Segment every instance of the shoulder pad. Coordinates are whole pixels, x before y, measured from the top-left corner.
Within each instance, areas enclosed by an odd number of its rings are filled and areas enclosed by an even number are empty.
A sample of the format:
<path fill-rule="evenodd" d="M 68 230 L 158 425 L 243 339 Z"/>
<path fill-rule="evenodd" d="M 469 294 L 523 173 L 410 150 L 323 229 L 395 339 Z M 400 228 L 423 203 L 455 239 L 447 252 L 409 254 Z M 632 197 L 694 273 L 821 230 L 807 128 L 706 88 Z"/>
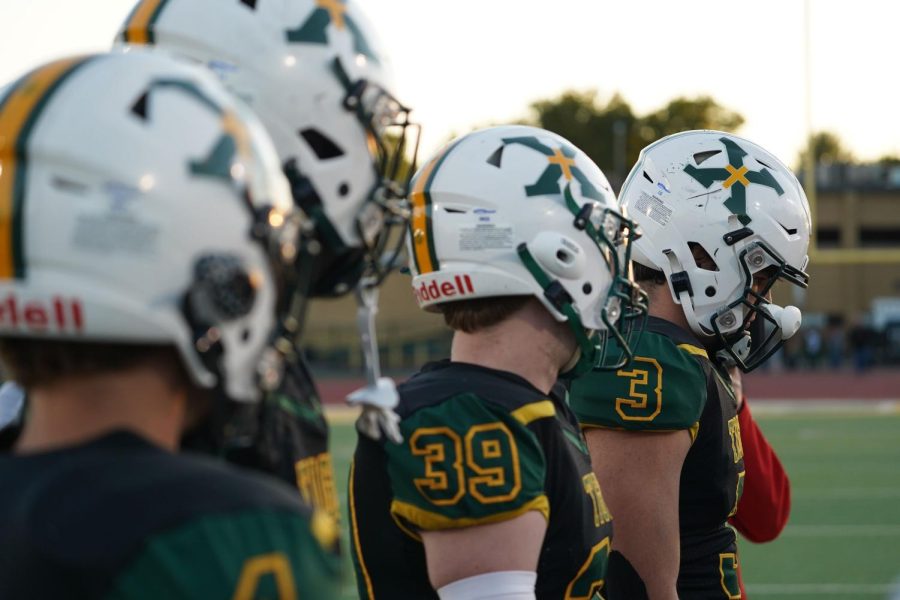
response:
<path fill-rule="evenodd" d="M 685 343 L 677 343 L 667 336 L 647 330 L 642 336 L 633 361 L 618 371 L 594 371 L 573 382 L 570 394 L 571 405 L 583 427 L 606 427 L 633 430 L 665 431 L 691 428 L 699 419 L 707 398 L 706 374 L 702 362 L 709 362 L 704 349 Z"/>
<path fill-rule="evenodd" d="M 421 530 L 436 530 L 463 527 L 511 519 L 530 510 L 540 510 L 546 518 L 549 514 L 549 503 L 544 491 L 545 461 L 538 438 L 527 426 L 530 421 L 555 415 L 551 401 L 527 404 L 512 412 L 475 394 L 466 393 L 456 395 L 440 403 L 422 408 L 403 420 L 401 425 L 404 441 L 400 444 L 386 443 L 384 447 L 388 456 L 388 472 L 394 494 L 391 509 L 393 515 Z"/>

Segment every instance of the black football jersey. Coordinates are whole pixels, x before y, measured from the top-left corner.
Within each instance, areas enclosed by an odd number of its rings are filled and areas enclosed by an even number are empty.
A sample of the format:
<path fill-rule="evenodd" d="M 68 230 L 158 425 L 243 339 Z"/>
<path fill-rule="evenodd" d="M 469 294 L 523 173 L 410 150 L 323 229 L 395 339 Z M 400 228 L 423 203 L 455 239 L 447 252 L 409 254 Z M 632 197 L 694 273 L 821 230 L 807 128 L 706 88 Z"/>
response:
<path fill-rule="evenodd" d="M 547 599 L 578 598 L 592 600 L 601 597 L 613 525 L 591 465 L 587 446 L 562 393 L 543 394 L 517 375 L 470 364 L 446 361 L 429 365 L 399 387 L 402 444 L 360 438 L 354 455 L 349 492 L 353 555 L 361 598 L 438 598 L 429 583 L 421 531 L 450 529 L 503 521 L 536 509 L 548 519 L 548 526 L 537 569 L 536 596 Z"/>
<path fill-rule="evenodd" d="M 692 334 L 666 320 L 650 317 L 635 352 L 634 361 L 617 371 L 595 371 L 573 382 L 571 386 L 572 407 L 584 428 L 604 427 L 638 431 L 669 431 L 682 429 L 690 431 L 692 443 L 682 468 L 680 480 L 679 509 L 681 552 L 678 592 L 681 599 L 739 598 L 734 532 L 725 522 L 735 511 L 742 491 L 744 474 L 743 455 L 735 398 L 727 371 L 710 359 L 706 351 Z"/>
<path fill-rule="evenodd" d="M 323 512 L 306 508 L 291 489 L 279 483 L 208 458 L 167 452 L 130 433 L 115 432 L 79 446 L 25 455 L 0 454 L 0 598 L 57 599 L 187 599 L 272 597 L 335 598 L 339 592 L 339 559 L 334 551 L 338 535 L 336 523 Z"/>
<path fill-rule="evenodd" d="M 275 476 L 298 490 L 302 499 L 309 505 L 325 511 L 336 520 L 341 517 L 328 442 L 329 432 L 319 395 L 307 364 L 298 350 L 297 359 L 287 364 L 284 375 L 277 389 L 266 394 L 258 407 L 251 413 L 254 420 L 252 441 L 222 447 L 216 442 L 222 422 L 234 417 L 231 413 L 219 419 L 211 417 L 204 425 L 183 440 L 183 447 L 209 454 L 220 455 L 230 463 Z"/>

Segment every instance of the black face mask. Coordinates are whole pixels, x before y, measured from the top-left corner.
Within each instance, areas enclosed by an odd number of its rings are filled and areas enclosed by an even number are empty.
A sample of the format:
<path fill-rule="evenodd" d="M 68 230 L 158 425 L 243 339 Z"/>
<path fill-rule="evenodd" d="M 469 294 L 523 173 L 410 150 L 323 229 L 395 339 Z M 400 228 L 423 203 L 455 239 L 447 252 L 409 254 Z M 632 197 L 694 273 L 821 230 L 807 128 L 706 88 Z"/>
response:
<path fill-rule="evenodd" d="M 746 314 L 741 328 L 737 332 L 729 334 L 720 332 L 717 316 L 712 319 L 714 334 L 713 341 L 706 346 L 711 350 L 715 349 L 718 357 L 726 365 L 737 365 L 743 372 L 749 372 L 759 366 L 780 348 L 785 340 L 781 324 L 772 313 L 779 314 L 785 309 L 771 303 L 768 299 L 771 289 L 778 280 L 783 280 L 802 288 L 807 288 L 809 276 L 804 272 L 789 265 L 781 259 L 764 243 L 756 242 L 741 252 L 740 261 L 744 274 L 745 286 L 740 298 L 723 309 L 720 314 L 728 312 L 737 307 L 744 306 Z M 763 290 L 753 290 L 753 276 L 749 262 L 765 259 L 774 264 L 775 268 Z"/>

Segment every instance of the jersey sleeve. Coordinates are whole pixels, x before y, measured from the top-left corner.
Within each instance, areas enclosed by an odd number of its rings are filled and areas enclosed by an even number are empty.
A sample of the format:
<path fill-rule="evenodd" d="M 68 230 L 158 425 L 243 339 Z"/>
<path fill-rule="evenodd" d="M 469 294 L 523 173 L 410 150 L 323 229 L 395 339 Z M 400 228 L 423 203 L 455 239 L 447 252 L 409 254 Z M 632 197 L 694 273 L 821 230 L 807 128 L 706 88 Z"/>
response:
<path fill-rule="evenodd" d="M 201 517 L 150 538 L 142 551 L 116 579 L 106 600 L 148 600 L 162 598 L 204 599 L 211 598 L 336 598 L 340 589 L 340 558 L 333 550 L 338 538 L 337 524 L 322 510 L 309 517 L 299 512 L 254 510 L 249 512 Z"/>
<path fill-rule="evenodd" d="M 742 494 L 737 506 L 737 512 L 729 521 L 742 535 L 751 541 L 758 543 L 771 541 L 777 537 L 785 526 L 789 516 L 791 503 L 790 482 L 774 450 L 763 435 L 753 418 L 746 399 L 739 414 L 740 432 L 745 472 Z"/>
<path fill-rule="evenodd" d="M 594 371 L 574 381 L 570 390 L 571 406 L 583 427 L 600 427 L 639 431 L 668 431 L 689 429 L 693 432 L 705 405 L 707 394 L 707 379 L 699 360 L 707 354 L 700 348 L 686 344 L 677 345 L 667 337 L 645 331 L 632 362 L 617 371 Z"/>
<path fill-rule="evenodd" d="M 393 493 L 391 512 L 397 522 L 414 530 L 438 530 L 464 527 L 508 520 L 534 509 L 549 517 L 549 503 L 545 491 L 546 461 L 537 437 L 526 425 L 528 418 L 519 418 L 520 412 L 512 412 L 472 394 L 462 394 L 435 405 L 420 409 L 402 421 L 401 425 L 404 441 L 400 444 L 387 443 L 388 473 Z"/>

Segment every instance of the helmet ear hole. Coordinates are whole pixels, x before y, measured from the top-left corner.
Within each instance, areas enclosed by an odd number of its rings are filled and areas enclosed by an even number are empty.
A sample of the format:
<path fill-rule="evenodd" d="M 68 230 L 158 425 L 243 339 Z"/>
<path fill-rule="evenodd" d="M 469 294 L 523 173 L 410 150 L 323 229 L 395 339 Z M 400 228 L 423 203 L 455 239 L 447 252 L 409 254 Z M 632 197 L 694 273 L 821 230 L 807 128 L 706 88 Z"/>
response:
<path fill-rule="evenodd" d="M 238 258 L 230 255 L 216 254 L 201 256 L 195 264 L 193 282 L 187 293 L 187 298 L 191 314 L 198 323 L 210 326 L 233 320 L 249 314 L 255 302 L 256 296 L 256 285 L 253 279 L 243 266 Z"/>
<path fill-rule="evenodd" d="M 537 235 L 529 246 L 535 259 L 550 273 L 557 277 L 562 277 L 568 279 L 580 278 L 586 269 L 586 256 L 584 250 L 577 244 L 566 236 L 550 231 L 543 231 Z"/>

